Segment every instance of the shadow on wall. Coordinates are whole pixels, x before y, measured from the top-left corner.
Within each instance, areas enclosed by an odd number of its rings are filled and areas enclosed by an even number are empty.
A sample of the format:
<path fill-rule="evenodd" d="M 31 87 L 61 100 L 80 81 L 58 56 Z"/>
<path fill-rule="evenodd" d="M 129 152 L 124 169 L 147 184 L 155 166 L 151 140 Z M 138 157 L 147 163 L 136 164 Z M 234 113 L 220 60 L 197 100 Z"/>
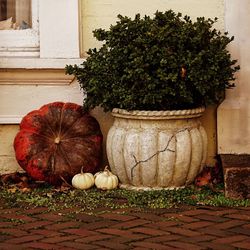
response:
<path fill-rule="evenodd" d="M 90 112 L 92 116 L 93 116 L 96 118 L 100 125 L 103 136 L 103 159 L 101 168 L 105 168 L 103 167 L 109 164 L 108 163 L 106 152 L 106 144 L 107 134 L 109 130 L 113 123 L 114 119 L 111 114 L 110 112 L 105 113 L 102 108 L 98 108 L 100 107 L 96 108 Z"/>

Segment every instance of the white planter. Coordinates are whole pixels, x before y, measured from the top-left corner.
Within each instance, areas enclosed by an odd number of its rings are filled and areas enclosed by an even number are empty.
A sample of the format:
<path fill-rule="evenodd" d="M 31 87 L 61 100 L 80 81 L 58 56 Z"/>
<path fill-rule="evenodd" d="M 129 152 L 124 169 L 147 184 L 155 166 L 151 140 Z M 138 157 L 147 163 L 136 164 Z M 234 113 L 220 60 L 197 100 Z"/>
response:
<path fill-rule="evenodd" d="M 123 186 L 129 188 L 169 188 L 182 187 L 193 182 L 198 173 L 201 171 L 205 163 L 207 152 L 207 136 L 205 131 L 200 122 L 199 117 L 204 113 L 204 108 L 197 109 L 170 111 L 133 111 L 129 112 L 121 109 L 114 109 L 112 113 L 115 119 L 113 125 L 108 132 L 107 141 L 107 153 L 108 159 L 111 169 L 118 177 Z"/>

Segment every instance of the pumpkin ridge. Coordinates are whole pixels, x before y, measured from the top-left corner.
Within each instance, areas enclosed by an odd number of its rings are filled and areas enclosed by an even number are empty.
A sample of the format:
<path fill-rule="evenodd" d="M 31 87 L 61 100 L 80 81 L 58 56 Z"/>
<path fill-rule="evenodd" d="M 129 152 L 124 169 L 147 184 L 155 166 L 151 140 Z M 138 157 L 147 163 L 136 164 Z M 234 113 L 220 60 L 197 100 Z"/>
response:
<path fill-rule="evenodd" d="M 79 117 L 76 117 L 74 121 L 70 124 L 67 124 L 67 128 L 66 131 L 62 132 L 62 124 L 65 122 L 63 122 L 65 118 L 66 117 L 64 113 L 67 111 L 68 105 L 70 103 L 64 103 L 64 104 L 61 108 L 60 116 L 59 127 L 58 137 L 61 138 L 66 137 L 64 136 L 68 133 L 67 132 L 71 130 L 75 123 L 77 123 L 82 116 L 81 117 L 82 113 Z M 75 111 L 80 114 L 77 109 Z"/>
<path fill-rule="evenodd" d="M 57 137 L 54 130 L 52 128 L 50 123 L 47 119 L 46 116 L 41 117 L 43 118 L 46 124 L 52 133 L 55 138 Z"/>
<path fill-rule="evenodd" d="M 76 119 L 70 126 L 67 130 L 62 133 L 61 137 L 64 138 L 62 137 L 67 137 L 68 132 L 73 129 L 76 124 L 81 122 L 81 118 L 83 117 L 80 117 Z"/>
<path fill-rule="evenodd" d="M 75 119 L 71 124 L 67 124 L 67 128 L 61 135 L 61 137 L 65 137 L 65 135 L 66 135 L 68 131 L 70 131 L 79 120 L 80 119 L 81 119 L 83 114 L 85 113 L 81 112 L 78 111 L 80 111 L 79 109 L 75 109 L 75 113 L 76 112 L 80 115 L 77 117 L 75 117 Z M 61 134 L 61 123 L 62 125 L 65 117 L 67 117 L 63 114 L 67 111 L 68 105 L 70 103 L 66 103 L 62 106 L 61 111 L 61 115 L 60 119 L 61 117 L 60 124 L 60 130 L 59 130 Z"/>
<path fill-rule="evenodd" d="M 78 139 L 80 136 L 82 140 L 87 139 L 94 136 L 101 136 L 98 134 L 87 134 L 89 135 L 79 136 L 71 137 L 63 138 L 63 136 L 60 137 L 63 139 L 60 140 L 61 142 L 70 140 L 74 139 Z"/>
<path fill-rule="evenodd" d="M 62 144 L 59 145 L 58 144 L 55 151 L 56 153 L 57 149 L 61 152 L 61 155 L 69 167 L 70 173 L 72 172 L 72 164 L 70 162 L 69 158 L 67 156 L 67 154 L 66 154 Z"/>
<path fill-rule="evenodd" d="M 62 138 L 61 133 L 62 126 L 63 114 L 63 107 L 65 107 L 66 103 L 64 103 L 64 104 L 60 110 L 59 126 L 58 132 L 56 137 L 55 138 L 54 142 L 56 143 L 57 138 L 58 140 L 58 144 L 61 140 L 61 136 Z"/>
<path fill-rule="evenodd" d="M 51 139 L 52 138 L 48 136 L 40 132 L 40 133 L 37 132 L 31 129 L 26 128 L 26 129 L 21 130 L 25 132 L 27 132 L 25 131 L 38 135 L 36 136 L 41 137 L 51 141 L 54 141 Z"/>

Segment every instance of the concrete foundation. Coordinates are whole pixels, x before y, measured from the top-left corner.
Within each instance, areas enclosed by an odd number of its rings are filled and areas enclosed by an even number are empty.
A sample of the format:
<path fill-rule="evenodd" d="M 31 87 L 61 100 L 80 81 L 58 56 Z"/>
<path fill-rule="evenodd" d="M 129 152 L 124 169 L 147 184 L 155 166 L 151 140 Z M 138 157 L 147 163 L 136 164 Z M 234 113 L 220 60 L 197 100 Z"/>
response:
<path fill-rule="evenodd" d="M 225 194 L 227 197 L 239 199 L 248 198 L 249 200 L 250 196 L 250 155 L 233 155 L 227 154 L 229 155 L 221 155 L 222 162 L 223 166 L 224 175 L 225 187 Z"/>

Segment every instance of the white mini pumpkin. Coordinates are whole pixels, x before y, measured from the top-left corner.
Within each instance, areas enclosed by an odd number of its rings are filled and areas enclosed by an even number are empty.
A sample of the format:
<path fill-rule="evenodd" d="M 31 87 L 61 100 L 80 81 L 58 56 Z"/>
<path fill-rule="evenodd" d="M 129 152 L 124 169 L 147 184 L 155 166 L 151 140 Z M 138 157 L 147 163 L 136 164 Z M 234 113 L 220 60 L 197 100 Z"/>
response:
<path fill-rule="evenodd" d="M 78 189 L 88 189 L 93 186 L 95 182 L 94 177 L 92 173 L 84 173 L 82 167 L 81 172 L 81 173 L 75 175 L 72 179 L 72 186 Z"/>
<path fill-rule="evenodd" d="M 118 182 L 118 177 L 112 173 L 112 172 L 108 170 L 108 166 L 106 166 L 104 170 L 104 171 L 99 172 L 94 175 L 95 179 L 95 184 L 97 188 L 104 190 L 108 190 L 117 188 L 119 181 Z"/>

